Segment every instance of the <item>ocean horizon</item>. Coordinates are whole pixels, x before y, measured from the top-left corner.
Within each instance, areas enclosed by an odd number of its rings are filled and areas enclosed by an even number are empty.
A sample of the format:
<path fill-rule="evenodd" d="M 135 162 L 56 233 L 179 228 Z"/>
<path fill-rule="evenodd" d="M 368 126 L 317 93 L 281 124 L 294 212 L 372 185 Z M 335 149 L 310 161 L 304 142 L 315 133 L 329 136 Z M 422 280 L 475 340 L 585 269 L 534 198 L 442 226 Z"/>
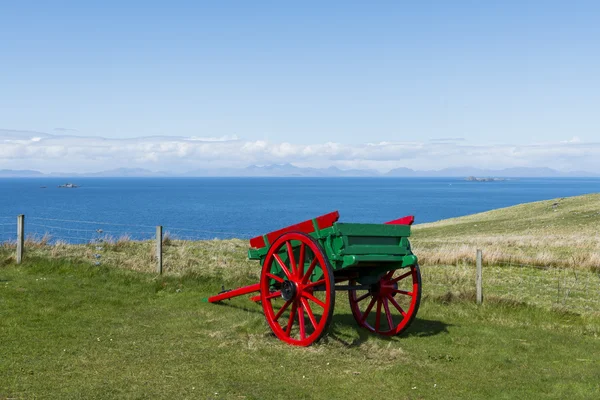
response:
<path fill-rule="evenodd" d="M 117 237 L 126 235 L 134 239 L 149 239 L 154 233 L 153 227 L 160 225 L 173 236 L 193 240 L 220 238 L 249 238 L 336 210 L 340 212 L 342 222 L 381 223 L 407 215 L 414 215 L 418 224 L 477 213 L 528 202 L 600 192 L 600 178 L 516 178 L 492 182 L 470 182 L 462 178 L 341 178 L 276 178 L 272 177 L 216 178 L 0 178 L 0 241 L 12 240 L 14 236 L 14 222 L 20 213 L 26 216 L 26 230 L 29 235 L 41 236 L 48 231 L 53 239 L 71 242 L 84 242 L 92 240 L 100 233 Z M 76 184 L 78 188 L 58 188 L 68 182 Z"/>

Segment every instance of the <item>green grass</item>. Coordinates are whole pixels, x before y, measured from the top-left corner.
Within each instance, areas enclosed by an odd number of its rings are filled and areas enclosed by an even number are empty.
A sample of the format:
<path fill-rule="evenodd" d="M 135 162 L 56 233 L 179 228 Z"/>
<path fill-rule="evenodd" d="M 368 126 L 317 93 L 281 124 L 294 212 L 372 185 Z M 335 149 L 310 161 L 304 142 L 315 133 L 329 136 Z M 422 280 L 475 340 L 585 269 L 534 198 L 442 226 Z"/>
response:
<path fill-rule="evenodd" d="M 202 303 L 200 299 L 219 290 L 223 280 L 231 287 L 254 281 L 242 274 L 209 278 L 195 274 L 166 277 L 66 260 L 29 257 L 25 264 L 16 267 L 9 258 L 0 263 L 0 398 L 229 398 L 233 399 L 300 398 L 392 398 L 397 399 L 442 398 L 593 398 L 600 390 L 600 320 L 594 316 L 583 316 L 531 307 L 500 299 L 491 299 L 481 307 L 476 307 L 468 296 L 435 295 L 425 284 L 425 297 L 417 319 L 405 335 L 390 339 L 374 336 L 356 327 L 342 292 L 338 297 L 335 316 L 328 336 L 317 345 L 307 348 L 295 348 L 283 344 L 271 335 L 260 308 L 243 297 L 221 305 Z"/>

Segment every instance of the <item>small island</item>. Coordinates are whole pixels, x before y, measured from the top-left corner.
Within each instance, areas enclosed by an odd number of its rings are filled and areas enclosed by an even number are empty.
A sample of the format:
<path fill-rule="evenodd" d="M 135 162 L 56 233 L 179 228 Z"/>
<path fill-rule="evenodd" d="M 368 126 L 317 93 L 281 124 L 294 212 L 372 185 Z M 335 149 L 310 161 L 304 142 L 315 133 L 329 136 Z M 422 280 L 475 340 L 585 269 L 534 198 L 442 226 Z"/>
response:
<path fill-rule="evenodd" d="M 490 182 L 501 181 L 505 181 L 508 179 L 502 178 L 491 178 L 489 177 L 485 178 L 481 178 L 473 176 L 470 176 L 464 179 L 467 181 L 480 182 Z"/>
<path fill-rule="evenodd" d="M 66 183 L 62 185 L 57 186 L 59 187 L 57 188 L 78 188 L 79 186 L 75 184 L 71 183 Z"/>

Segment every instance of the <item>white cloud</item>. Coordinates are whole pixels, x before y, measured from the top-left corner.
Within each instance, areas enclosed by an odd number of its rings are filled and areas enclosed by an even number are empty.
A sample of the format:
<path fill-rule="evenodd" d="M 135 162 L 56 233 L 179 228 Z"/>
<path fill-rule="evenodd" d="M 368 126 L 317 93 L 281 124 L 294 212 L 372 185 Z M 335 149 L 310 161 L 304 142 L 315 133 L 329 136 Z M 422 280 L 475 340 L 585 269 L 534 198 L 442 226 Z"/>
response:
<path fill-rule="evenodd" d="M 308 144 L 278 143 L 259 140 L 255 141 L 241 140 L 237 136 L 213 137 L 147 137 L 120 139 L 59 135 L 35 132 L 0 130 L 0 169 L 37 169 L 44 172 L 67 171 L 88 172 L 123 167 L 139 167 L 155 170 L 183 172 L 195 169 L 233 167 L 243 167 L 254 164 L 259 165 L 288 162 L 303 167 L 328 167 L 372 169 L 383 171 L 400 167 L 424 170 L 469 166 L 484 168 L 533 167 L 549 167 L 565 171 L 576 170 L 586 170 L 594 172 L 600 170 L 600 143 L 585 143 L 576 137 L 563 142 L 520 145 L 511 144 L 495 145 L 470 145 L 462 141 L 400 142 L 374 142 L 356 145 L 330 142 Z"/>
<path fill-rule="evenodd" d="M 566 141 L 562 141 L 561 143 L 581 143 L 581 139 L 579 137 L 575 136 L 571 139 Z"/>

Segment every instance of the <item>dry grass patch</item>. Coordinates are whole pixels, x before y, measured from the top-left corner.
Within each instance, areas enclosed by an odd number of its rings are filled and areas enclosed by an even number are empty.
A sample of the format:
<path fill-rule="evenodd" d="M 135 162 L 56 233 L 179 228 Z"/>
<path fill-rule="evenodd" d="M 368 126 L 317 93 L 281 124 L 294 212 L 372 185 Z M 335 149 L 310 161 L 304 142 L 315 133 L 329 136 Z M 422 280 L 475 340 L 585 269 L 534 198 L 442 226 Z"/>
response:
<path fill-rule="evenodd" d="M 247 259 L 247 242 L 238 239 L 226 240 L 191 241 L 175 240 L 168 237 L 163 242 L 163 270 L 165 274 L 178 276 L 191 275 L 237 281 L 245 279 L 258 279 L 259 264 Z M 149 273 L 155 273 L 157 267 L 156 250 L 156 243 L 152 241 L 135 241 L 126 236 L 115 238 L 105 237 L 101 243 L 76 244 L 70 244 L 60 241 L 52 242 L 51 237 L 47 235 L 40 238 L 28 238 L 25 244 L 26 257 L 37 257 L 83 261 L 95 265 L 109 265 L 125 269 Z M 15 243 L 3 243 L 0 247 L 0 254 L 12 255 L 16 248 Z"/>
<path fill-rule="evenodd" d="M 465 262 L 470 263 L 474 261 L 476 249 L 483 249 L 485 263 L 490 265 L 500 263 L 526 264 L 538 266 L 553 266 L 589 269 L 597 269 L 600 264 L 600 194 L 581 196 L 529 203 L 483 213 L 431 223 L 416 225 L 413 230 L 413 247 L 422 264 L 453 264 Z"/>

